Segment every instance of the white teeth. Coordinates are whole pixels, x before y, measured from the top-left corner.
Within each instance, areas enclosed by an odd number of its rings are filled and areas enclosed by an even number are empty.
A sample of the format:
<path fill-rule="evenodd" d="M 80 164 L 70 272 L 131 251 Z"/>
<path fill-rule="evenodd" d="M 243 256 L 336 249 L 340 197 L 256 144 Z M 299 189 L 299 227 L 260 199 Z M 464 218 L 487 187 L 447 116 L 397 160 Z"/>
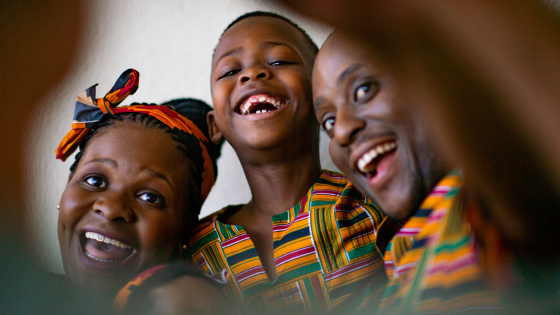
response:
<path fill-rule="evenodd" d="M 377 146 L 373 148 L 369 151 L 362 155 L 362 156 L 358 161 L 357 166 L 360 171 L 366 173 L 373 171 L 365 167 L 370 164 L 375 158 L 396 148 L 396 142 L 388 142 L 390 143 L 385 143 Z"/>
<path fill-rule="evenodd" d="M 131 247 L 123 243 L 94 232 L 86 232 L 85 234 L 86 238 L 91 239 L 93 239 L 99 242 L 102 242 L 113 245 L 123 248 L 127 249 Z"/>
<path fill-rule="evenodd" d="M 284 101 L 278 98 L 274 97 L 268 97 L 264 95 L 260 96 L 256 95 L 250 97 L 240 106 L 239 111 L 241 114 L 246 115 L 250 114 L 250 108 L 255 105 L 259 103 L 267 103 L 272 105 L 276 107 L 276 108 L 280 108 L 284 105 Z M 255 114 L 260 113 L 267 112 L 273 110 L 262 110 L 255 112 Z"/>

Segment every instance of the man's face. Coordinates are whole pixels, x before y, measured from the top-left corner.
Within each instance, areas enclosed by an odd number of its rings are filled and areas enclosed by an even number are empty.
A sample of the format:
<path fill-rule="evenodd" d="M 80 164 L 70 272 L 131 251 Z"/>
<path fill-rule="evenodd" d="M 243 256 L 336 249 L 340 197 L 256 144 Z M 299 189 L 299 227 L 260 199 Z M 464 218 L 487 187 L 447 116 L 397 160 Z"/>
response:
<path fill-rule="evenodd" d="M 276 146 L 280 143 L 309 139 L 318 142 L 318 128 L 312 109 L 311 86 L 311 54 L 303 36 L 296 28 L 281 19 L 270 17 L 250 17 L 235 24 L 222 37 L 217 47 L 213 62 L 213 69 L 211 79 L 214 109 L 210 114 L 210 124 L 217 127 L 226 139 L 239 153 L 247 148 L 264 149 Z"/>
<path fill-rule="evenodd" d="M 313 94 L 316 117 L 332 140 L 329 149 L 333 161 L 365 195 L 376 201 L 387 214 L 398 219 L 405 219 L 414 213 L 425 197 L 445 173 L 426 140 L 423 130 L 415 120 L 410 108 L 406 106 L 404 96 L 399 92 L 397 84 L 389 74 L 375 62 L 368 49 L 348 38 L 342 32 L 336 32 L 324 44 L 317 57 L 313 73 Z"/>

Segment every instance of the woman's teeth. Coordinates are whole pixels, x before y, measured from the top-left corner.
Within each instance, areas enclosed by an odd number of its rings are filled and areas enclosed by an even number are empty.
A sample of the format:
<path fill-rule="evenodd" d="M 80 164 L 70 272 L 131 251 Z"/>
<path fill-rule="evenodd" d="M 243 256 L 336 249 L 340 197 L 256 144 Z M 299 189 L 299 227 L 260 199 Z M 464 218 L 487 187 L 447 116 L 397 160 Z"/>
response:
<path fill-rule="evenodd" d="M 357 165 L 359 170 L 364 173 L 368 173 L 374 171 L 377 165 L 372 165 L 371 162 L 380 156 L 386 153 L 393 151 L 396 147 L 396 142 L 387 142 L 382 144 L 381 144 L 374 147 L 362 155 L 362 157 L 358 161 Z"/>
<path fill-rule="evenodd" d="M 253 95 L 246 100 L 239 108 L 239 112 L 244 115 L 266 113 L 278 109 L 284 106 L 286 102 L 280 98 L 268 95 Z"/>
<path fill-rule="evenodd" d="M 99 242 L 102 242 L 120 247 L 126 249 L 130 249 L 131 247 L 123 243 L 94 232 L 86 232 L 85 234 L 86 238 L 95 240 Z"/>

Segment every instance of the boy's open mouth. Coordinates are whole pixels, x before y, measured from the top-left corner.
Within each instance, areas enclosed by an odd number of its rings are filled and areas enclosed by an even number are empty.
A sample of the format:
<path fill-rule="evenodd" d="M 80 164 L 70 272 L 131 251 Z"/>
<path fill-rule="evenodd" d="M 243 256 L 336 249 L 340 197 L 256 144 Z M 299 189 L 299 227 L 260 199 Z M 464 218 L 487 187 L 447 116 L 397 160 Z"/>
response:
<path fill-rule="evenodd" d="M 273 96 L 266 94 L 259 94 L 248 97 L 238 108 L 238 113 L 243 115 L 258 114 L 264 113 L 276 110 L 282 107 L 286 104 L 286 100 L 279 97 Z"/>
<path fill-rule="evenodd" d="M 366 152 L 358 159 L 357 164 L 357 169 L 368 177 L 368 179 L 376 176 L 381 163 L 384 158 L 388 156 L 396 150 L 397 146 L 396 141 L 389 141 L 377 145 L 372 148 Z"/>
<path fill-rule="evenodd" d="M 110 263 L 116 263 L 125 259 L 135 252 L 134 248 L 121 242 L 102 235 L 94 232 L 85 232 L 80 235 L 80 240 L 83 252 L 88 257 L 99 262 Z"/>

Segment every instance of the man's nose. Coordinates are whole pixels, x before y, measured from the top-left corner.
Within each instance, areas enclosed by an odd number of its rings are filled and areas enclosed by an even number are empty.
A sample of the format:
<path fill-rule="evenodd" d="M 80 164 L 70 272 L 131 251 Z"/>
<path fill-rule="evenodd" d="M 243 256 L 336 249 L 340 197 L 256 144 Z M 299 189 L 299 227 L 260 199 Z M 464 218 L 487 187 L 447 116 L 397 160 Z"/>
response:
<path fill-rule="evenodd" d="M 333 140 L 341 146 L 347 146 L 351 144 L 355 139 L 357 133 L 365 127 L 365 121 L 359 117 L 358 110 L 353 106 L 349 105 L 345 105 L 338 110 L 336 114 L 334 127 L 333 132 Z"/>

